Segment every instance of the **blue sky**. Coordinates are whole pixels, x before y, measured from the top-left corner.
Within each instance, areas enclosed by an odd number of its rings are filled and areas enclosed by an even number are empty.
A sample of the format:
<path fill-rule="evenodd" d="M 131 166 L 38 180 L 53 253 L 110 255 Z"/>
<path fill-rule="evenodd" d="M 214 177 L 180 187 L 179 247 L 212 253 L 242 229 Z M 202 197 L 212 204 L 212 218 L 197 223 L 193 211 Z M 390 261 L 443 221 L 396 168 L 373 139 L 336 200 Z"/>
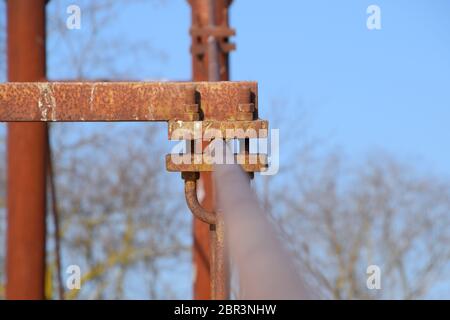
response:
<path fill-rule="evenodd" d="M 329 0 L 299 1 L 237 0 L 232 5 L 231 24 L 237 31 L 237 51 L 231 55 L 231 80 L 255 80 L 259 81 L 261 115 L 266 118 L 278 113 L 294 119 L 306 112 L 309 135 L 329 138 L 355 160 L 373 150 L 383 149 L 400 158 L 415 162 L 425 169 L 450 174 L 449 122 L 450 116 L 450 1 L 444 0 L 394 0 L 345 0 L 341 1 Z M 189 79 L 191 73 L 188 30 L 190 22 L 190 12 L 186 0 L 167 0 L 159 5 L 135 5 L 125 9 L 118 19 L 117 25 L 121 33 L 144 39 L 150 39 L 155 46 L 167 54 L 168 60 L 148 75 L 180 80 Z M 381 8 L 382 29 L 369 31 L 366 26 L 367 6 L 375 4 Z M 286 103 L 272 110 L 271 100 L 281 100 Z"/>

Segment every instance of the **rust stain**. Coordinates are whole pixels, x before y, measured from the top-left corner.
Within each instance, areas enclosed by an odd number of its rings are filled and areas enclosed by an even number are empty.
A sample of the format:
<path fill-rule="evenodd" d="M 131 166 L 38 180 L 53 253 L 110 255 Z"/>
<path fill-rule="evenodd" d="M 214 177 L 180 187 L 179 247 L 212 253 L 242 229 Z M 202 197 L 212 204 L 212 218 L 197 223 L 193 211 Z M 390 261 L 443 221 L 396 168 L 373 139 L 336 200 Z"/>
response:
<path fill-rule="evenodd" d="M 199 177 L 199 174 L 194 172 L 183 172 L 182 176 L 185 182 L 185 194 L 186 202 L 189 208 L 195 217 L 204 222 L 208 224 L 214 224 L 216 220 L 215 214 L 204 209 L 200 204 L 198 200 L 197 193 L 197 181 Z"/>
<path fill-rule="evenodd" d="M 36 87 L 37 87 L 39 92 L 38 101 L 38 107 L 40 111 L 41 116 L 40 121 L 56 121 L 56 99 L 55 99 L 51 83 L 44 82 L 42 83 L 36 83 Z M 50 118 L 48 117 L 50 112 Z"/>
<path fill-rule="evenodd" d="M 242 102 L 242 89 L 246 88 L 256 95 L 258 90 L 256 82 L 129 82 L 37 82 L 33 83 L 23 82 L 8 82 L 0 85 L 0 121 L 147 121 L 191 120 L 195 118 L 192 112 L 186 112 L 186 105 L 192 105 L 194 100 L 194 93 L 199 95 L 199 112 L 202 116 L 200 120 L 227 121 L 235 121 L 240 118 L 239 106 Z M 255 103 L 255 119 L 257 119 L 257 107 Z"/>
<path fill-rule="evenodd" d="M 166 169 L 171 172 L 211 172 L 215 170 L 211 159 L 207 160 L 205 154 L 190 154 L 182 155 L 183 159 L 187 159 L 187 161 L 180 161 L 174 157 L 179 157 L 179 155 L 168 154 L 166 157 Z M 267 170 L 268 164 L 267 155 L 261 154 L 236 154 L 234 163 L 240 164 L 244 171 L 249 172 L 263 172 Z"/>

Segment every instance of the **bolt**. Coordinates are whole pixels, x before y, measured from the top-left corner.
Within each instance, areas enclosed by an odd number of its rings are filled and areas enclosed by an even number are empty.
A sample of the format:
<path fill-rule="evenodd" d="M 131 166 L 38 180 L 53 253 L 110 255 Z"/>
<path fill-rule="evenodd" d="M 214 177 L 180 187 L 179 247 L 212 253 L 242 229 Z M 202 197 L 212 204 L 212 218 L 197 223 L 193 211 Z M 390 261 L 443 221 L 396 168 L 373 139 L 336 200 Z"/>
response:
<path fill-rule="evenodd" d="M 255 104 L 251 102 L 252 94 L 250 88 L 244 88 L 240 90 L 239 95 L 238 114 L 237 112 L 236 120 L 241 121 L 252 121 L 254 118 Z M 243 156 L 245 161 L 247 160 L 249 155 L 250 150 L 250 141 L 248 137 L 243 139 L 239 139 L 239 144 L 240 148 L 238 156 Z M 253 179 L 254 175 L 253 171 L 248 173 L 250 179 Z"/>
<path fill-rule="evenodd" d="M 238 112 L 236 118 L 239 121 L 249 121 L 253 120 L 254 110 L 255 112 L 255 107 L 254 103 L 251 103 L 251 92 L 250 88 L 246 87 L 246 88 L 241 89 L 239 93 L 239 97 Z"/>
<path fill-rule="evenodd" d="M 255 111 L 255 107 L 253 103 L 248 103 L 246 104 L 239 104 L 238 107 L 238 111 L 244 113 L 253 113 Z"/>
<path fill-rule="evenodd" d="M 239 103 L 250 103 L 251 101 L 251 91 L 249 87 L 245 87 L 239 90 Z"/>
<path fill-rule="evenodd" d="M 191 180 L 195 181 L 199 179 L 200 175 L 199 172 L 182 172 L 181 175 L 182 175 L 182 179 L 187 180 L 187 181 Z"/>
<path fill-rule="evenodd" d="M 184 119 L 187 121 L 197 121 L 200 119 L 199 106 L 196 102 L 196 91 L 195 87 L 191 87 L 187 92 L 186 94 L 184 108 L 185 113 L 184 114 Z"/>

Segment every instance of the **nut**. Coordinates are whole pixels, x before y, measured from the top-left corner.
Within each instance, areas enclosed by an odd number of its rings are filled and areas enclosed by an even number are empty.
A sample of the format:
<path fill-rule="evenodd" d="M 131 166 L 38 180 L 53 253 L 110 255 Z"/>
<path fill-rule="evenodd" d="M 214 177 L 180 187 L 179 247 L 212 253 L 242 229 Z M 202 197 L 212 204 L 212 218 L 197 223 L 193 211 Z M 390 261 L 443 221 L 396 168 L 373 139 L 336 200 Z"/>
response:
<path fill-rule="evenodd" d="M 255 105 L 252 103 L 247 103 L 245 104 L 239 104 L 238 107 L 238 111 L 240 112 L 253 113 L 255 110 Z"/>

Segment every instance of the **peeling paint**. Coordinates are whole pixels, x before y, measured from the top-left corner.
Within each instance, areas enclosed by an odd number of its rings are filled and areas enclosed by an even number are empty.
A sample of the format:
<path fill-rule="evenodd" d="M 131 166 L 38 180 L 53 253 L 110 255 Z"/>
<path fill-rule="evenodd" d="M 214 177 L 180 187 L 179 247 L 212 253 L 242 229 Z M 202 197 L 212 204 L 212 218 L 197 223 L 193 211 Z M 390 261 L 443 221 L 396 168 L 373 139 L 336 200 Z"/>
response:
<path fill-rule="evenodd" d="M 152 119 L 153 117 L 153 107 L 151 103 L 148 105 L 146 119 Z"/>
<path fill-rule="evenodd" d="M 201 83 L 158 83 L 144 82 L 140 83 L 116 82 L 98 82 L 94 83 L 70 82 L 23 82 L 0 84 L 0 121 L 78 121 L 83 116 L 88 121 L 161 121 L 180 120 L 193 121 L 197 119 L 187 117 L 186 105 L 192 104 L 192 86 L 196 87 L 199 94 L 198 101 L 202 108 L 202 121 L 235 121 L 238 113 L 238 106 L 242 102 L 240 90 L 244 87 L 252 87 L 256 93 L 256 82 L 224 82 L 219 84 Z M 16 107 L 10 109 L 11 104 Z"/>
<path fill-rule="evenodd" d="M 92 111 L 93 109 L 93 105 L 95 94 L 96 87 L 96 83 L 94 83 L 91 85 L 91 89 L 89 103 L 89 110 Z"/>
<path fill-rule="evenodd" d="M 39 92 L 38 107 L 41 113 L 41 121 L 57 121 L 56 114 L 56 99 L 55 99 L 51 83 L 45 82 L 40 83 L 35 83 L 38 88 Z M 50 110 L 50 120 L 48 116 Z"/>

